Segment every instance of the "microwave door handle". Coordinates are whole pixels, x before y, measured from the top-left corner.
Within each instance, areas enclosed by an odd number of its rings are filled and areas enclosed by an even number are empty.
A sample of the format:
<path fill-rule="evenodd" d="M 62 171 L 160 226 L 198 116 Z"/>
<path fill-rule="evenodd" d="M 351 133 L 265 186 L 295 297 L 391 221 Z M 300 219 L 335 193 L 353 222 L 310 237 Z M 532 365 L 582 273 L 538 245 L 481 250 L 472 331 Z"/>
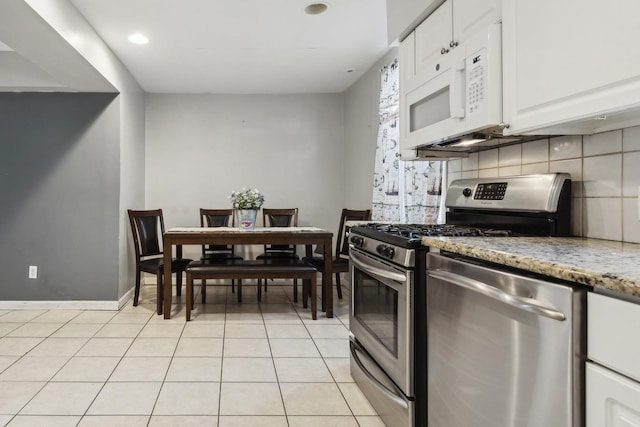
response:
<path fill-rule="evenodd" d="M 464 88 L 465 78 L 465 61 L 459 61 L 454 64 L 453 81 L 451 86 L 450 99 L 450 117 L 453 118 L 461 119 L 465 117 L 465 111 L 464 96 L 465 92 Z"/>

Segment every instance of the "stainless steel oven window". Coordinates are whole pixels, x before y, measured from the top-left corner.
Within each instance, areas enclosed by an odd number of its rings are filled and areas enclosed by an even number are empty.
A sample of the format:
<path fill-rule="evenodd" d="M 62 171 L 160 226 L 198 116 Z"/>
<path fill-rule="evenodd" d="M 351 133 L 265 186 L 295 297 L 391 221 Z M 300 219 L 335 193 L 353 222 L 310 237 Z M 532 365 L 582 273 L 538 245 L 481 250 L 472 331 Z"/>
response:
<path fill-rule="evenodd" d="M 354 281 L 353 314 L 369 332 L 373 336 L 396 357 L 398 356 L 398 291 L 386 285 L 379 280 L 359 270 L 354 270 Z"/>

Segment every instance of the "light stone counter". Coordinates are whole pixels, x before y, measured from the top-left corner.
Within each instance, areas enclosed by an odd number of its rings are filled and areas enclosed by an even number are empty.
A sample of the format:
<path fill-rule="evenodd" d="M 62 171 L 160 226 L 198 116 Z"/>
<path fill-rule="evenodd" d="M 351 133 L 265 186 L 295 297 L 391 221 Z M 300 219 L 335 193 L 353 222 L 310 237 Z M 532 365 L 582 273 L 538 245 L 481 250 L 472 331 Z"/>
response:
<path fill-rule="evenodd" d="M 593 239 L 548 237 L 495 237 L 491 238 L 477 237 L 429 237 L 422 240 L 423 245 L 447 251 L 552 277 L 638 297 L 640 297 L 640 244 L 635 244 Z"/>

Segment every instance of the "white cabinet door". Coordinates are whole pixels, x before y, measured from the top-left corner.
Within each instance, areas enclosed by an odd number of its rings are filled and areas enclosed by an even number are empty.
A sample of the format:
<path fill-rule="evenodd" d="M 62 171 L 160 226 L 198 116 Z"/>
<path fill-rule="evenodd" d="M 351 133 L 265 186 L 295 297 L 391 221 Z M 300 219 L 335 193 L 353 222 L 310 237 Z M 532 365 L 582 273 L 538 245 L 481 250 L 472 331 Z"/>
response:
<path fill-rule="evenodd" d="M 485 30 L 488 25 L 501 21 L 501 0 L 453 0 L 453 31 L 454 29 L 453 39 L 454 43 L 462 43 L 478 31 Z"/>
<path fill-rule="evenodd" d="M 640 427 L 640 384 L 593 363 L 588 362 L 586 370 L 586 427 Z"/>
<path fill-rule="evenodd" d="M 423 81 L 431 79 L 439 70 L 444 64 L 448 64 L 448 60 L 451 55 L 448 55 L 451 49 L 450 45 L 453 35 L 452 24 L 452 0 L 448 0 L 437 9 L 421 24 L 415 29 L 415 66 L 416 74 L 420 76 Z"/>
<path fill-rule="evenodd" d="M 606 2 L 575 0 L 504 0 L 503 9 L 504 100 L 505 116 L 510 123 L 509 133 L 589 133 L 617 128 L 613 122 L 621 119 L 614 114 L 640 106 L 640 50 L 637 45 L 640 38 L 640 2 L 636 0 L 613 0 Z M 546 132 L 537 132 L 546 128 L 553 128 Z M 614 115 L 604 120 L 602 115 Z"/>

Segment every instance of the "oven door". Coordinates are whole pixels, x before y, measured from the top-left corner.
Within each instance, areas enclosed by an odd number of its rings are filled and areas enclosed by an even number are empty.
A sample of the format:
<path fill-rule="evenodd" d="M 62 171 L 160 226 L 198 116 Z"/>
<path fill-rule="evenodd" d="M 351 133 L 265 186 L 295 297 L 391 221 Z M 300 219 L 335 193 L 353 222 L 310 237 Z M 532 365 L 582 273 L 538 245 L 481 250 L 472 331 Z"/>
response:
<path fill-rule="evenodd" d="M 352 289 L 350 311 L 350 329 L 356 340 L 402 391 L 406 396 L 413 397 L 413 322 L 413 310 L 412 297 L 413 271 L 399 267 L 372 256 L 352 247 L 350 251 L 350 270 Z"/>

